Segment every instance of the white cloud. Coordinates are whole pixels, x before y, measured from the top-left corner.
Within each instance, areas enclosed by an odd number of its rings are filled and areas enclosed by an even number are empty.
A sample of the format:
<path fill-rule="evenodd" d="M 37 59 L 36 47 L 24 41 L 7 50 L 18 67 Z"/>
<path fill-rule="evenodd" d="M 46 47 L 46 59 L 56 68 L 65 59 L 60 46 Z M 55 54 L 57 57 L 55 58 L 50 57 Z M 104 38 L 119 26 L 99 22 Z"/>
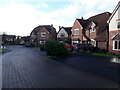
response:
<path fill-rule="evenodd" d="M 76 18 L 81 18 L 82 15 L 85 18 L 89 18 L 89 17 L 103 12 L 108 11 L 112 12 L 115 7 L 117 4 L 119 0 L 102 0 L 104 1 L 98 0 L 91 0 L 93 1 L 85 0 L 77 0 L 76 2 L 72 0 L 70 1 L 72 2 L 68 5 L 65 5 L 65 6 L 59 9 L 55 9 L 52 11 L 47 12 L 41 9 L 46 8 L 49 10 L 50 5 L 45 2 L 50 2 L 51 0 L 49 1 L 47 0 L 43 2 L 44 1 L 36 0 L 29 0 L 29 2 L 39 2 L 37 5 L 27 4 L 28 0 L 5 0 L 6 1 L 4 7 L 0 7 L 0 32 L 6 32 L 11 34 L 22 35 L 29 35 L 33 28 L 39 25 L 54 24 L 55 28 L 57 28 L 57 32 L 58 30 L 59 25 L 64 26 L 72 26 L 73 23 Z M 61 0 L 63 2 L 68 1 L 69 3 L 69 0 Z M 4 0 L 0 0 L 0 2 L 3 2 Z M 39 10 L 37 9 L 39 6 Z M 21 2 L 23 3 L 18 3 Z M 56 0 L 55 2 L 57 2 Z M 7 3 L 8 2 L 10 3 Z M 43 3 L 40 3 L 41 2 Z"/>
<path fill-rule="evenodd" d="M 43 7 L 48 8 L 49 7 L 46 3 L 44 3 L 40 5 Z"/>

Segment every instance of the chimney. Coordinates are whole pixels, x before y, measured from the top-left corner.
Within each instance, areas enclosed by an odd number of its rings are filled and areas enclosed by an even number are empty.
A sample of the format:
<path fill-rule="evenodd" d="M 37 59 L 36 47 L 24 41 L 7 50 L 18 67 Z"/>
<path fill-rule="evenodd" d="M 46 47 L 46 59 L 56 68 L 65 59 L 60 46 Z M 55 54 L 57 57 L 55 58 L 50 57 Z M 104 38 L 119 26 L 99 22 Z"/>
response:
<path fill-rule="evenodd" d="M 81 17 L 82 20 L 85 18 Z"/>
<path fill-rule="evenodd" d="M 61 27 L 62 26 L 59 26 L 59 30 Z"/>
<path fill-rule="evenodd" d="M 51 27 L 53 27 L 53 24 L 51 24 Z"/>

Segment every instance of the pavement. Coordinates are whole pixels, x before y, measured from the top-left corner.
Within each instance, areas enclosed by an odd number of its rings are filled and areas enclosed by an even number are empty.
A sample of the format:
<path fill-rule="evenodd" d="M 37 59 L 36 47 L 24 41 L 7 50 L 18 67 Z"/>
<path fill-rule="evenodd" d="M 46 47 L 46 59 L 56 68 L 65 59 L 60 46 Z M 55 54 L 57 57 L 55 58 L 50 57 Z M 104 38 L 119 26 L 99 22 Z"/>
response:
<path fill-rule="evenodd" d="M 11 52 L 7 53 L 3 56 L 2 57 L 2 88 L 119 88 L 120 84 L 111 80 L 104 78 L 96 74 L 80 69 L 76 68 L 66 64 L 52 60 L 44 58 L 37 54 L 32 48 L 28 48 L 23 46 L 10 46 Z"/>

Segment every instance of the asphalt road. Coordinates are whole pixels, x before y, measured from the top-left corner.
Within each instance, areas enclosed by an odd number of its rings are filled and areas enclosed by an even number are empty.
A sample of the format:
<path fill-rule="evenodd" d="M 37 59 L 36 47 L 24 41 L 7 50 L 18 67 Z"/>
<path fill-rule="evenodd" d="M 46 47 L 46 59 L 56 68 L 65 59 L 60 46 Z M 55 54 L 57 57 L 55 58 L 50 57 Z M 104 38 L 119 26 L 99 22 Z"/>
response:
<path fill-rule="evenodd" d="M 67 58 L 64 59 L 60 59 L 56 60 L 59 61 L 68 65 L 79 68 L 80 69 L 95 73 L 100 75 L 105 78 L 110 79 L 116 82 L 119 82 L 120 84 L 120 58 L 116 57 L 105 57 L 97 56 L 83 55 L 77 54 L 79 55 L 73 55 Z"/>
<path fill-rule="evenodd" d="M 119 84 L 118 83 L 108 79 L 103 78 L 96 74 L 92 73 L 79 69 L 75 68 L 65 64 L 52 60 L 46 59 L 38 55 L 33 49 L 24 47 L 22 46 L 10 46 L 12 47 L 8 47 L 13 50 L 12 51 L 3 55 L 2 60 L 2 87 L 5 88 L 119 88 Z"/>

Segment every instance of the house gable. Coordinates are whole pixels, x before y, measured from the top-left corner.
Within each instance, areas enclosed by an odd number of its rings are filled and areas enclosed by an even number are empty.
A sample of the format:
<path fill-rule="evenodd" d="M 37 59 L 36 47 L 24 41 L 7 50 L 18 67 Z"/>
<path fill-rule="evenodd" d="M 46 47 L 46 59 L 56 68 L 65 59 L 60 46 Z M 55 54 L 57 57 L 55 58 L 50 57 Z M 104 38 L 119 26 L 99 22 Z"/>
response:
<path fill-rule="evenodd" d="M 107 22 L 109 23 L 109 31 L 113 31 L 120 30 L 120 28 L 118 28 L 118 24 L 117 26 L 118 22 L 120 22 L 120 1 L 114 10 L 111 16 Z"/>
<path fill-rule="evenodd" d="M 60 35 L 64 35 L 64 37 L 68 37 L 68 33 L 66 32 L 64 28 L 61 28 L 57 35 L 57 38 L 61 38 L 62 36 Z"/>
<path fill-rule="evenodd" d="M 37 37 L 40 41 L 40 39 L 45 39 L 49 38 L 49 34 L 48 30 L 44 27 L 41 27 L 39 31 L 38 30 L 37 34 L 38 32 Z M 42 35 L 40 34 L 45 33 L 45 37 L 40 36 Z"/>
<path fill-rule="evenodd" d="M 120 10 L 118 10 L 120 6 L 120 2 L 119 0 L 118 4 L 113 11 L 112 14 L 108 20 L 107 23 L 110 23 L 111 20 L 116 13 L 116 12 Z M 119 11 L 119 13 L 120 13 L 120 12 Z M 120 18 L 120 17 L 119 16 L 119 18 Z"/>
<path fill-rule="evenodd" d="M 76 19 L 71 30 L 72 32 L 72 40 L 78 40 L 78 37 L 81 41 L 82 39 L 82 31 L 83 27 L 82 26 L 77 19 Z M 78 35 L 75 34 L 75 30 L 79 30 Z"/>
<path fill-rule="evenodd" d="M 109 24 L 109 31 L 111 31 L 120 30 L 120 28 L 119 30 L 117 26 L 118 22 L 120 22 L 119 18 L 120 19 L 119 15 L 120 17 L 119 13 L 120 9 L 120 6 L 119 8 L 111 19 L 110 23 Z"/>

